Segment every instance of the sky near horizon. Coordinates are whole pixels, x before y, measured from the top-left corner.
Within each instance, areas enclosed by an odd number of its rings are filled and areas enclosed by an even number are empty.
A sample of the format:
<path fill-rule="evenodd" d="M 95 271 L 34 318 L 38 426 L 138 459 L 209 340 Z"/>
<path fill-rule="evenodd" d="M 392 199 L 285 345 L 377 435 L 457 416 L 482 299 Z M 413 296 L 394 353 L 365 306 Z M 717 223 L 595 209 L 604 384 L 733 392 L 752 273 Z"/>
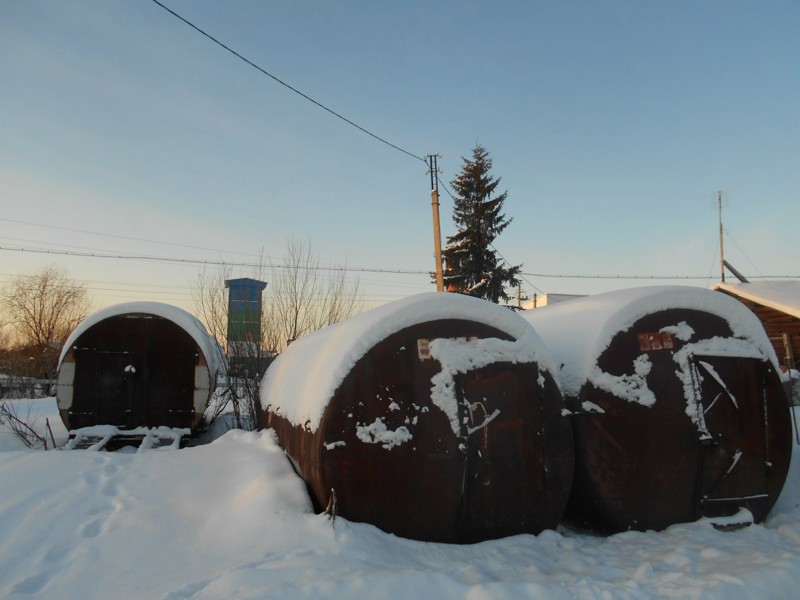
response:
<path fill-rule="evenodd" d="M 692 1 L 360 2 L 163 0 L 164 4 L 272 75 L 398 148 L 391 147 L 327 112 L 240 60 L 149 0 L 0 0 L 0 283 L 53 264 L 89 286 L 95 308 L 130 300 L 159 300 L 192 309 L 191 287 L 203 268 L 213 272 L 221 261 L 234 265 L 232 276 L 253 276 L 252 262 L 280 262 L 291 237 L 309 243 L 323 266 L 345 264 L 359 278 L 368 307 L 434 288 L 430 184 L 423 157 L 437 152 L 444 189 L 477 143 L 489 150 L 512 222 L 494 245 L 509 262 L 524 265 L 523 293 L 590 293 L 646 284 L 680 283 L 707 286 L 719 281 L 718 192 L 722 192 L 726 259 L 749 277 L 800 276 L 797 225 L 800 221 L 800 5 L 795 2 Z M 440 188 L 442 236 L 453 235 L 452 199 Z M 143 260 L 83 256 L 151 256 Z"/>

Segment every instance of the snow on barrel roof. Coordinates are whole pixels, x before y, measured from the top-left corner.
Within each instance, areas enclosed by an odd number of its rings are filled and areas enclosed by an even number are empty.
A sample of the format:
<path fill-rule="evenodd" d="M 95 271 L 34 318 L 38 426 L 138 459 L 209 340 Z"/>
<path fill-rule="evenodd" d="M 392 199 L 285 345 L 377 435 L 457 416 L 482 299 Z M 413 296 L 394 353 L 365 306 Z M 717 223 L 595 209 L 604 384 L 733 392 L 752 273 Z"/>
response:
<path fill-rule="evenodd" d="M 319 425 L 325 408 L 337 389 L 359 359 L 382 340 L 410 326 L 445 319 L 460 319 L 478 322 L 491 326 L 509 335 L 530 355 L 534 354 L 539 368 L 548 370 L 556 378 L 552 363 L 540 339 L 529 324 L 513 311 L 490 302 L 459 294 L 430 292 L 416 295 L 375 308 L 305 336 L 293 342 L 273 363 L 267 371 L 261 384 L 261 403 L 264 410 L 268 407 L 298 426 L 308 423 L 313 430 Z"/>
<path fill-rule="evenodd" d="M 59 360 L 59 366 L 69 350 L 81 335 L 95 325 L 109 318 L 129 314 L 148 314 L 168 319 L 186 331 L 195 341 L 205 357 L 212 374 L 220 373 L 224 364 L 221 350 L 215 339 L 208 332 L 201 322 L 191 314 L 181 308 L 164 303 L 139 301 L 117 304 L 102 309 L 94 313 L 81 322 L 70 335 L 64 345 Z"/>
<path fill-rule="evenodd" d="M 589 376 L 596 360 L 608 346 L 616 334 L 626 331 L 644 316 L 671 309 L 691 309 L 705 312 L 721 317 L 728 322 L 734 337 L 750 342 L 777 367 L 777 358 L 760 322 L 755 315 L 740 302 L 724 294 L 697 287 L 685 286 L 648 286 L 593 295 L 538 309 L 523 312 L 522 316 L 531 323 L 550 349 L 556 362 L 564 365 L 558 373 L 563 393 L 575 397 Z"/>

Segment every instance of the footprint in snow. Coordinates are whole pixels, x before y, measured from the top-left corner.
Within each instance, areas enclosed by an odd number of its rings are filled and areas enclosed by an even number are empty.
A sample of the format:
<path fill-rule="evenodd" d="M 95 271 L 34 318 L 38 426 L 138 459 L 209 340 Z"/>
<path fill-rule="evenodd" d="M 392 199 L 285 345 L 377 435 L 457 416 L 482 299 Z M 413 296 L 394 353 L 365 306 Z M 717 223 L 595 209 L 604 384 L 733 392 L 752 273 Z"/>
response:
<path fill-rule="evenodd" d="M 80 527 L 78 532 L 80 537 L 84 539 L 89 539 L 97 537 L 103 532 L 103 521 L 99 519 L 95 519 L 84 524 Z"/>
<path fill-rule="evenodd" d="M 163 600 L 187 600 L 207 587 L 212 580 L 205 580 L 198 582 L 186 584 L 177 590 L 169 593 L 164 596 Z"/>
<path fill-rule="evenodd" d="M 37 595 L 49 582 L 51 578 L 51 573 L 46 572 L 44 573 L 40 573 L 26 578 L 14 585 L 11 589 L 11 593 Z"/>

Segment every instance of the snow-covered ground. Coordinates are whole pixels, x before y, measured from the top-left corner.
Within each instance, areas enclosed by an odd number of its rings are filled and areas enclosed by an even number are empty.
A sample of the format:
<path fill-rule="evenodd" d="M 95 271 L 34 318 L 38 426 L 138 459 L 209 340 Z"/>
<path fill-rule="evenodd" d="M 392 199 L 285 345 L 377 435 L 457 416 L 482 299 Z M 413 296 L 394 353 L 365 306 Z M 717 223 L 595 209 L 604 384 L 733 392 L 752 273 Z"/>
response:
<path fill-rule="evenodd" d="M 676 525 L 662 532 L 628 532 L 604 538 L 566 529 L 463 546 L 416 542 L 398 538 L 366 525 L 313 514 L 305 490 L 269 432 L 230 431 L 208 445 L 179 450 L 159 449 L 142 452 L 36 451 L 21 449 L 14 438 L 0 433 L 0 598 L 144 598 L 172 600 L 192 598 L 371 598 L 567 599 L 580 598 L 715 598 L 727 600 L 759 598 L 796 598 L 800 584 L 800 464 L 793 462 L 783 494 L 766 523 L 732 531 L 718 531 L 707 521 Z M 21 403 L 17 410 L 41 425 L 47 417 L 60 444 L 66 437 L 52 398 Z"/>

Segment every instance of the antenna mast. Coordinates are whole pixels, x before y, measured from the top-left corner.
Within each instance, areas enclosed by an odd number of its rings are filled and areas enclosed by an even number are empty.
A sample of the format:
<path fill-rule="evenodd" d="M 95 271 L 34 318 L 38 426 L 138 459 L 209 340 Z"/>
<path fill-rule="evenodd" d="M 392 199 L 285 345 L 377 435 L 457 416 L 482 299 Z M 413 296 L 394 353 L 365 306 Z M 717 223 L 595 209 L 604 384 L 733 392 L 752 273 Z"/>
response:
<path fill-rule="evenodd" d="M 718 203 L 719 225 L 719 233 L 720 255 L 721 278 L 721 282 L 725 284 L 725 267 L 724 248 L 723 235 L 722 212 L 722 193 L 720 190 L 718 193 Z"/>

